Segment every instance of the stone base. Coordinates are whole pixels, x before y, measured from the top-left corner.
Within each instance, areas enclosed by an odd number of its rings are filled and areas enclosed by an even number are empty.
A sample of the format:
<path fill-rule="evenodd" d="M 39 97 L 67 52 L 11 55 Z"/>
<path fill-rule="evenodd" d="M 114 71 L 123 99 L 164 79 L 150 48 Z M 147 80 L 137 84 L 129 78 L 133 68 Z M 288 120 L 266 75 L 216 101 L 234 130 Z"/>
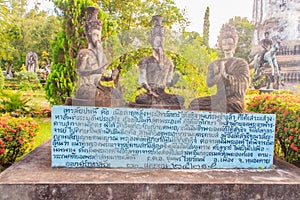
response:
<path fill-rule="evenodd" d="M 266 170 L 216 169 L 184 170 L 168 170 L 164 169 L 158 170 L 132 169 L 111 169 L 89 168 L 76 169 L 64 168 L 51 168 L 51 142 L 49 140 L 18 162 L 0 174 L 0 200 L 20 199 L 24 200 L 41 199 L 116 199 L 137 199 L 141 200 L 145 199 L 149 200 L 156 199 L 251 199 L 300 199 L 300 169 L 296 167 L 279 160 L 274 160 L 274 169 Z"/>
<path fill-rule="evenodd" d="M 120 88 L 115 88 L 111 87 L 101 86 L 96 87 L 95 85 L 90 85 L 86 84 L 88 85 L 83 85 L 79 87 L 79 88 L 75 94 L 75 97 L 68 97 L 65 102 L 65 105 L 76 106 L 85 106 L 104 107 L 120 107 L 125 106 L 125 102 L 124 101 L 122 92 Z"/>

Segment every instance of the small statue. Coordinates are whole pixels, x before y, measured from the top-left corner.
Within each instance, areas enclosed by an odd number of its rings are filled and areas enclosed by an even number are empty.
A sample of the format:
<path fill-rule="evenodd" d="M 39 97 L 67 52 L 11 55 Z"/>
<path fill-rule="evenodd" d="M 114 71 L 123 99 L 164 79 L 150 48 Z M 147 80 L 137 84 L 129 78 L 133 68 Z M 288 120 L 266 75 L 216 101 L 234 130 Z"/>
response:
<path fill-rule="evenodd" d="M 139 83 L 145 88 L 147 92 L 136 97 L 136 104 L 155 105 L 175 106 L 179 107 L 183 106 L 184 101 L 183 97 L 166 93 L 165 90 L 166 87 L 172 87 L 178 80 L 179 76 L 177 73 L 173 78 L 173 73 L 174 67 L 173 63 L 165 55 L 164 48 L 165 34 L 165 30 L 162 24 L 163 16 L 157 15 L 152 17 L 153 23 L 154 21 L 154 26 L 150 32 L 152 49 L 153 55 L 148 57 L 143 58 L 138 64 L 140 73 L 139 78 Z"/>
<path fill-rule="evenodd" d="M 247 63 L 244 59 L 233 57 L 236 47 L 238 40 L 238 36 L 235 27 L 228 25 L 221 29 L 219 44 L 224 53 L 225 58 L 220 59 L 209 64 L 208 69 L 208 73 L 206 83 L 208 87 L 217 86 L 217 91 L 216 95 L 198 98 L 193 100 L 189 105 L 189 109 L 196 110 L 226 112 L 240 113 L 244 111 L 244 98 L 246 90 L 249 85 L 249 80 L 250 76 L 249 67 Z"/>
<path fill-rule="evenodd" d="M 38 62 L 38 57 L 37 53 L 33 51 L 29 51 L 26 56 L 26 69 L 27 71 L 31 71 L 35 73 L 37 72 Z"/>
<path fill-rule="evenodd" d="M 278 65 L 276 57 L 276 53 L 279 51 L 281 44 L 281 39 L 277 37 L 274 37 L 274 42 L 270 39 L 269 38 L 269 32 L 265 32 L 265 37 L 260 43 L 260 49 L 254 57 L 253 62 L 254 60 L 254 70 L 255 68 L 254 75 L 255 75 L 252 81 L 254 88 L 259 89 L 264 86 L 266 86 L 269 90 L 272 82 L 273 84 L 273 88 L 275 89 L 279 89 L 279 84 L 284 85 L 280 72 L 280 69 Z M 268 68 L 271 68 L 271 73 L 268 73 Z M 249 55 L 249 58 L 253 57 L 251 56 Z M 264 80 L 260 79 L 264 78 Z"/>

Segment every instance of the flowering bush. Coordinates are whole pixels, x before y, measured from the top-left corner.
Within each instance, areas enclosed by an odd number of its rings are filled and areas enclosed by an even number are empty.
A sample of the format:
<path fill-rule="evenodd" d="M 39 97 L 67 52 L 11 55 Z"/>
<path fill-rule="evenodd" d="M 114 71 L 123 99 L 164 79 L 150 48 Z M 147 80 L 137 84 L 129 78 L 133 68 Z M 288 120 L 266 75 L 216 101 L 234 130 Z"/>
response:
<path fill-rule="evenodd" d="M 28 118 L 16 118 L 8 116 L 0 116 L 0 166 L 6 167 L 12 164 L 19 158 L 23 156 L 26 152 L 31 150 L 33 147 L 34 138 L 39 127 L 32 119 Z"/>
<path fill-rule="evenodd" d="M 293 94 L 289 92 L 286 93 L 280 92 L 276 93 L 266 94 L 257 95 L 247 99 L 246 108 L 247 110 L 259 113 L 276 114 L 275 147 L 275 155 L 283 158 L 287 161 L 291 163 L 295 163 L 300 161 L 300 103 L 300 94 Z"/>

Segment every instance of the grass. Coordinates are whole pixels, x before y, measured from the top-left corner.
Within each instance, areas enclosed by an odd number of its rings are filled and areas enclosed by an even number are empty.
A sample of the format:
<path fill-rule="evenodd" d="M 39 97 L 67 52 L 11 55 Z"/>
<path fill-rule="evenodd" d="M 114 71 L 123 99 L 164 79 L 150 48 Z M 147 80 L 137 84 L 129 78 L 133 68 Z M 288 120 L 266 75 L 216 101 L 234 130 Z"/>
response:
<path fill-rule="evenodd" d="M 51 138 L 51 118 L 34 118 L 34 120 L 38 125 L 39 123 L 40 128 L 35 138 L 34 147 L 35 148 L 42 144 L 43 143 L 47 140 Z"/>

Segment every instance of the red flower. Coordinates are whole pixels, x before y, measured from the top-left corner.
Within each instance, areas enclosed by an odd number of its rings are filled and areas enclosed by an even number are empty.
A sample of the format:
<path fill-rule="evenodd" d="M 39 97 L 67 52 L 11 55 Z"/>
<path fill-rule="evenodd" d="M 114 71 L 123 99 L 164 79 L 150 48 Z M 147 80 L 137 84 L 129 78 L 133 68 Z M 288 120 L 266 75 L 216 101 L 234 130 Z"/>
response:
<path fill-rule="evenodd" d="M 288 137 L 290 139 L 288 140 L 293 140 L 294 137 L 292 135 Z"/>
<path fill-rule="evenodd" d="M 294 151 L 298 152 L 298 150 L 299 150 L 297 146 L 295 146 L 294 142 L 293 144 L 292 142 L 291 147 Z"/>
<path fill-rule="evenodd" d="M 289 113 L 288 109 L 287 111 L 286 109 L 283 114 L 284 117 L 286 117 Z"/>
<path fill-rule="evenodd" d="M 287 132 L 288 130 L 288 128 L 286 127 L 284 127 L 284 131 Z"/>
<path fill-rule="evenodd" d="M 257 105 L 254 103 L 253 102 L 251 106 L 254 107 Z"/>
<path fill-rule="evenodd" d="M 0 149 L 0 155 L 4 153 L 5 152 L 5 148 L 1 148 L 3 149 Z"/>

